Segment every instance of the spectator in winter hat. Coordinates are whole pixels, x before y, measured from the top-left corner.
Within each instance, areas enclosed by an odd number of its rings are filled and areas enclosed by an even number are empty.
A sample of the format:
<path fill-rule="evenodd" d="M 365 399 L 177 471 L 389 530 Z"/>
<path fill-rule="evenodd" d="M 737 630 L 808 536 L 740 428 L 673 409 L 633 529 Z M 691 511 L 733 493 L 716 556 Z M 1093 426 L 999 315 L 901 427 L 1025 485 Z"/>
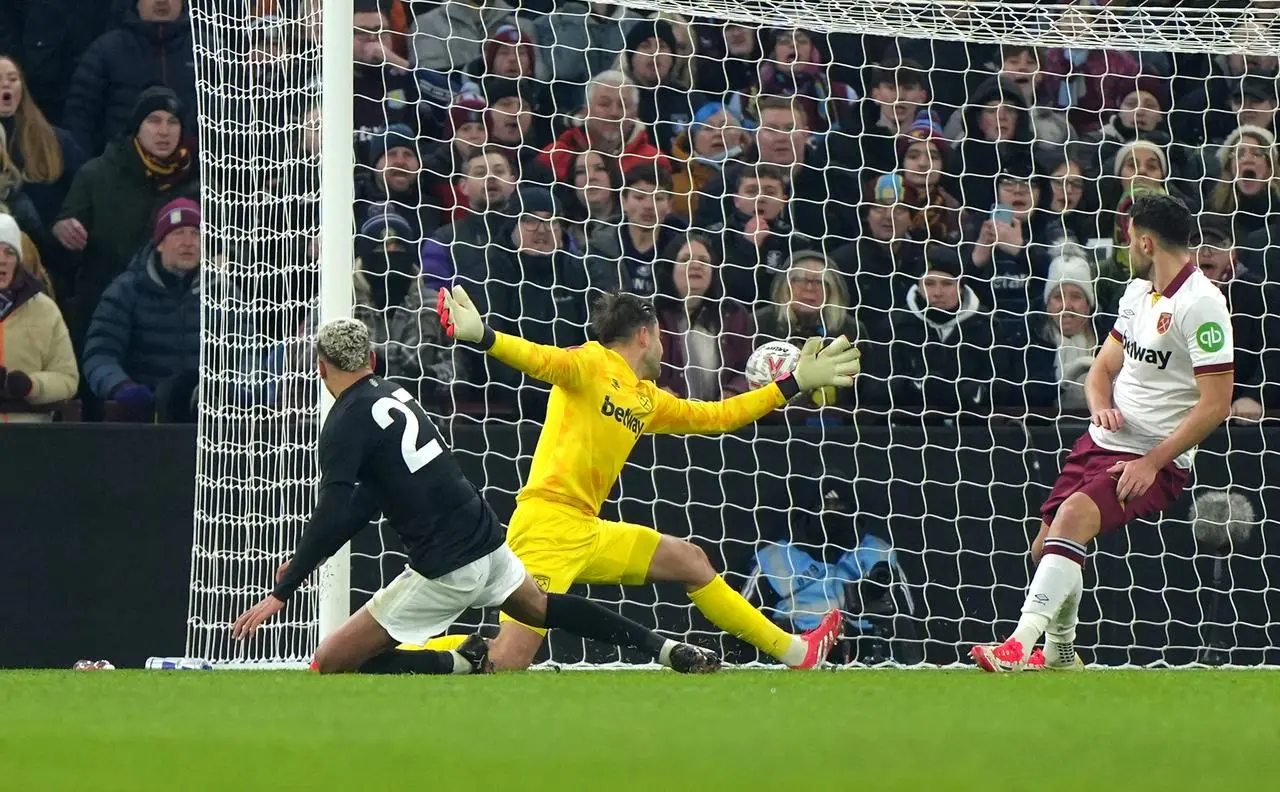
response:
<path fill-rule="evenodd" d="M 49 416 L 27 411 L 32 406 L 54 403 L 72 398 L 78 386 L 78 372 L 68 329 L 56 304 L 43 290 L 39 280 L 23 266 L 22 234 L 12 217 L 0 214 L 0 423 L 49 421 Z"/>
<path fill-rule="evenodd" d="M 897 139 L 898 170 L 903 186 L 902 201 L 915 211 L 913 237 L 919 240 L 953 242 L 960 238 L 960 205 L 946 186 L 946 168 L 951 153 L 948 143 L 942 136 L 936 119 L 926 112 L 922 112 L 906 133 Z"/>
<path fill-rule="evenodd" d="M 356 217 L 362 218 L 370 215 L 370 206 L 387 203 L 394 204 L 396 213 L 409 220 L 412 230 L 404 238 L 415 243 L 433 232 L 443 224 L 443 214 L 436 196 L 423 188 L 424 175 L 418 153 L 418 142 L 407 127 L 393 125 L 384 133 L 372 139 L 367 161 L 373 169 L 357 168 L 356 187 Z"/>
<path fill-rule="evenodd" d="M 1236 236 L 1241 238 L 1260 231 L 1267 226 L 1270 217 L 1280 212 L 1280 183 L 1277 179 L 1275 136 L 1263 127 L 1244 126 L 1235 130 L 1226 140 L 1218 152 L 1220 170 L 1217 179 L 1206 179 L 1203 186 L 1207 193 L 1204 201 L 1205 211 L 1232 219 Z"/>
<path fill-rule="evenodd" d="M 687 71 L 675 71 L 678 45 L 671 23 L 665 20 L 652 20 L 642 19 L 633 24 L 627 34 L 625 50 L 619 55 L 618 68 L 628 79 L 634 88 L 638 104 L 634 116 L 651 131 L 658 148 L 665 152 L 671 151 L 672 142 L 681 129 L 691 121 L 690 97 L 687 84 L 681 80 L 681 75 L 687 76 Z"/>
<path fill-rule="evenodd" d="M 878 323 L 889 310 L 903 307 L 903 299 L 914 278 L 923 249 L 923 244 L 911 237 L 914 210 L 904 203 L 901 176 L 887 172 L 874 180 L 866 191 L 871 196 L 863 205 L 864 213 L 861 237 L 835 250 L 831 255 L 831 260 L 848 281 L 852 304 L 856 306 L 860 320 L 868 326 Z"/>
<path fill-rule="evenodd" d="M 94 313 L 85 343 L 84 360 L 85 379 L 94 395 L 103 400 L 113 400 L 123 405 L 132 420 L 149 420 L 156 405 L 158 390 L 170 387 L 172 379 L 190 380 L 190 373 L 198 369 L 200 349 L 200 206 L 193 200 L 182 198 L 167 203 L 155 216 L 150 244 L 141 250 L 128 270 L 111 283 Z"/>
<path fill-rule="evenodd" d="M 488 141 L 488 134 L 485 122 L 486 106 L 482 98 L 474 94 L 463 94 L 455 99 L 448 112 L 448 129 L 451 144 L 433 147 L 424 157 L 421 165 L 423 182 L 430 194 L 430 201 L 439 207 L 447 221 L 454 221 L 466 215 L 466 195 L 456 185 L 466 163 L 473 154 L 484 149 Z"/>
<path fill-rule="evenodd" d="M 742 121 L 721 102 L 708 102 L 697 109 L 690 125 L 674 139 L 671 150 L 674 166 L 672 211 L 687 218 L 692 217 L 707 184 L 721 173 L 726 163 L 739 159 L 751 142 L 749 133 L 742 127 Z"/>
<path fill-rule="evenodd" d="M 484 44 L 482 57 L 478 63 L 473 65 L 472 72 L 478 76 L 499 76 L 511 78 L 531 78 L 535 76 L 536 51 L 533 37 L 523 31 L 516 24 L 508 23 L 500 26 Z"/>
<path fill-rule="evenodd" d="M 1196 230 L 1192 236 L 1192 259 L 1204 274 L 1222 290 L 1230 312 L 1235 343 L 1235 386 L 1231 408 L 1231 416 L 1244 420 L 1258 420 L 1265 410 L 1280 407 L 1280 347 L 1273 340 L 1280 336 L 1280 285 L 1266 281 L 1240 261 L 1233 231 L 1229 219 L 1202 214 L 1196 221 Z"/>
<path fill-rule="evenodd" d="M 607 71 L 592 78 L 586 89 L 586 101 L 576 125 L 570 127 L 543 151 L 537 162 L 551 169 L 559 183 L 568 183 L 570 179 L 569 166 L 574 154 L 590 150 L 618 158 L 623 173 L 642 162 L 666 162 L 665 155 L 652 143 L 647 127 L 635 117 L 639 103 L 638 90 L 621 71 Z"/>
<path fill-rule="evenodd" d="M 486 122 L 489 144 L 503 150 L 515 171 L 519 173 L 523 171 L 523 166 L 541 156 L 541 150 L 549 137 L 549 119 L 535 114 L 534 98 L 537 93 L 537 87 L 531 80 L 490 77 L 483 81 L 483 100 L 487 103 Z"/>
<path fill-rule="evenodd" d="M 183 108 L 172 90 L 161 86 L 149 88 L 139 96 L 132 115 L 130 134 L 110 142 L 103 154 L 89 161 L 76 175 L 53 228 L 54 235 L 63 248 L 79 255 L 74 269 L 76 283 L 74 303 L 67 316 L 73 339 L 78 347 L 103 291 L 125 268 L 150 237 L 153 221 L 159 207 L 178 197 L 191 197 L 199 194 L 199 173 L 183 140 Z"/>
<path fill-rule="evenodd" d="M 454 248 L 458 284 L 465 286 L 480 312 L 496 331 L 512 333 L 538 343 L 563 347 L 585 343 L 589 286 L 582 258 L 565 249 L 558 202 L 551 191 L 541 186 L 521 185 L 513 199 L 516 216 L 510 217 L 486 249 Z M 518 372 L 503 365 L 486 364 L 480 356 L 458 348 L 467 370 L 475 373 L 475 384 L 487 385 L 486 399 L 519 407 L 529 414 L 540 414 L 546 403 L 546 389 L 531 387 Z"/>
<path fill-rule="evenodd" d="M 1032 168 L 1034 131 L 1032 125 L 1030 108 L 1017 84 L 1002 76 L 993 76 L 977 87 L 970 96 L 970 103 L 959 111 L 963 122 L 956 148 L 956 159 L 952 163 L 952 171 L 960 174 L 960 200 L 965 206 L 984 210 L 995 204 L 994 177 L 1005 169 L 1028 171 Z"/>
<path fill-rule="evenodd" d="M 1113 179 L 1108 180 L 1102 185 L 1103 206 L 1110 220 L 1104 220 L 1104 232 L 1108 221 L 1112 223 L 1114 247 L 1117 263 L 1127 269 L 1128 224 L 1127 213 L 1135 195 L 1145 192 L 1169 193 L 1167 181 L 1170 173 L 1168 156 L 1164 148 L 1150 140 L 1138 139 L 1127 144 L 1120 149 L 1112 166 Z"/>
<path fill-rule="evenodd" d="M 163 84 L 172 90 L 187 113 L 180 120 L 193 130 L 196 101 L 194 53 L 191 25 L 184 0 L 136 0 L 125 9 L 119 25 L 99 36 L 81 56 L 68 91 L 63 119 L 68 130 L 88 155 L 96 155 L 121 134 L 131 134 L 136 127 L 132 111 L 139 96 L 148 85 Z"/>
<path fill-rule="evenodd" d="M 27 90 L 22 71 L 12 57 L 0 56 L 0 122 L 7 133 L 7 151 L 22 176 L 25 194 L 29 197 L 44 227 L 53 224 L 74 176 L 86 160 L 84 152 L 68 131 L 51 125 Z"/>
<path fill-rule="evenodd" d="M 1268 78 L 1247 76 L 1241 79 L 1239 93 L 1232 91 L 1231 106 L 1235 111 L 1239 126 L 1255 126 L 1275 132 L 1275 117 L 1278 105 L 1276 81 L 1274 77 Z"/>
<path fill-rule="evenodd" d="M 990 409 L 993 374 L 992 356 L 993 336 L 991 317 L 981 311 L 979 298 L 964 281 L 960 259 L 951 247 L 932 245 L 927 250 L 920 277 L 904 297 L 908 310 L 895 312 L 887 328 L 871 334 L 863 344 L 865 389 L 862 404 L 875 404 L 949 419 L 959 413 L 984 415 Z"/>
<path fill-rule="evenodd" d="M 1092 269 L 1085 258 L 1074 254 L 1053 259 L 1043 289 L 1043 311 L 1028 312 L 1022 322 L 1006 324 L 1012 330 L 997 348 L 1004 355 L 998 362 L 999 383 L 995 397 L 1000 404 L 1014 408 L 1059 406 L 1064 410 L 1087 410 L 1084 389 L 1084 381 L 1097 353 L 1101 336 L 1095 324 L 1096 296 Z"/>

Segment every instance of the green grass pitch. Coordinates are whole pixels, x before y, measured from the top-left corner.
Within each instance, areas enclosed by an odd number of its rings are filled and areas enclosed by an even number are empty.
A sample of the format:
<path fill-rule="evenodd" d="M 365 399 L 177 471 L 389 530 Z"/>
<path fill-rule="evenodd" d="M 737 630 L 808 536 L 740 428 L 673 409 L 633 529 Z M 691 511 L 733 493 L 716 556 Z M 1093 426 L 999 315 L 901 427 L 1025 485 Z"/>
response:
<path fill-rule="evenodd" d="M 1255 790 L 1280 788 L 1280 675 L 1262 672 L 1097 672 L 994 677 L 971 672 L 807 672 L 732 671 L 708 677 L 684 677 L 664 672 L 534 672 L 482 678 L 326 677 L 300 672 L 12 672 L 0 674 L 0 789 L 17 791 L 328 790 L 347 792 L 381 789 L 541 790 L 746 791 L 833 790 Z"/>

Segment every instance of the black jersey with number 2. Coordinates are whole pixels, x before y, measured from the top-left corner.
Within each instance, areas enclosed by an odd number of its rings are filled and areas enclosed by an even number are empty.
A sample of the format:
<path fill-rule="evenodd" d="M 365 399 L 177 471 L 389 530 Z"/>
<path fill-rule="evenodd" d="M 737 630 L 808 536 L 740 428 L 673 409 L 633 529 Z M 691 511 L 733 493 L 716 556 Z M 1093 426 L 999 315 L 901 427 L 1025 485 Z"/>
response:
<path fill-rule="evenodd" d="M 405 546 L 411 568 L 428 578 L 440 577 L 496 550 L 506 538 L 502 524 L 453 458 L 426 412 L 403 388 L 370 374 L 342 392 L 328 415 L 319 440 L 320 490 L 316 509 L 286 575 L 275 592 L 285 600 L 312 571 L 380 511 Z"/>

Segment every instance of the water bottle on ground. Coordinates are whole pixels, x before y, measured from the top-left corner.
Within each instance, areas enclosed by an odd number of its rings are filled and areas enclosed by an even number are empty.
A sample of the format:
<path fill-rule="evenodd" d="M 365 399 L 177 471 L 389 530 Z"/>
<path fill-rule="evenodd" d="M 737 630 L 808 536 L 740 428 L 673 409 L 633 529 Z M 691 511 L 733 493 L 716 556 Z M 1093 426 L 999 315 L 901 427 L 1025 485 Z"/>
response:
<path fill-rule="evenodd" d="M 213 666 L 209 661 L 198 658 L 186 657 L 152 657 L 147 659 L 145 666 L 147 670 L 176 670 L 180 671 L 187 670 L 212 670 Z"/>

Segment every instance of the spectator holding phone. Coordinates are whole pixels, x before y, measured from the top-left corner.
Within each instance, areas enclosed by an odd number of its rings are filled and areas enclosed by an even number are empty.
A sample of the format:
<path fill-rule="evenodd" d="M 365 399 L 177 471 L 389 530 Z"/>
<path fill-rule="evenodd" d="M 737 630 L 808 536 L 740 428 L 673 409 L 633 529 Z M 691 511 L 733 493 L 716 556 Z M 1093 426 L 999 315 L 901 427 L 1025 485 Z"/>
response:
<path fill-rule="evenodd" d="M 1011 320 L 1022 316 L 1032 307 L 1031 282 L 1033 277 L 1045 269 L 1038 264 L 1048 249 L 1043 245 L 1033 246 L 1031 217 L 1039 200 L 1038 187 L 1029 174 L 1004 171 L 996 179 L 997 202 L 986 219 L 981 219 L 974 236 L 974 228 L 970 225 L 970 238 L 975 240 L 968 247 L 967 271 L 969 284 L 979 296 L 985 308 L 996 311 L 997 321 Z"/>
<path fill-rule="evenodd" d="M 0 423 L 49 421 L 50 416 L 28 411 L 30 407 L 72 399 L 78 385 L 79 377 L 68 329 L 56 304 L 44 291 L 39 280 L 23 266 L 22 235 L 14 218 L 0 213 Z"/>

